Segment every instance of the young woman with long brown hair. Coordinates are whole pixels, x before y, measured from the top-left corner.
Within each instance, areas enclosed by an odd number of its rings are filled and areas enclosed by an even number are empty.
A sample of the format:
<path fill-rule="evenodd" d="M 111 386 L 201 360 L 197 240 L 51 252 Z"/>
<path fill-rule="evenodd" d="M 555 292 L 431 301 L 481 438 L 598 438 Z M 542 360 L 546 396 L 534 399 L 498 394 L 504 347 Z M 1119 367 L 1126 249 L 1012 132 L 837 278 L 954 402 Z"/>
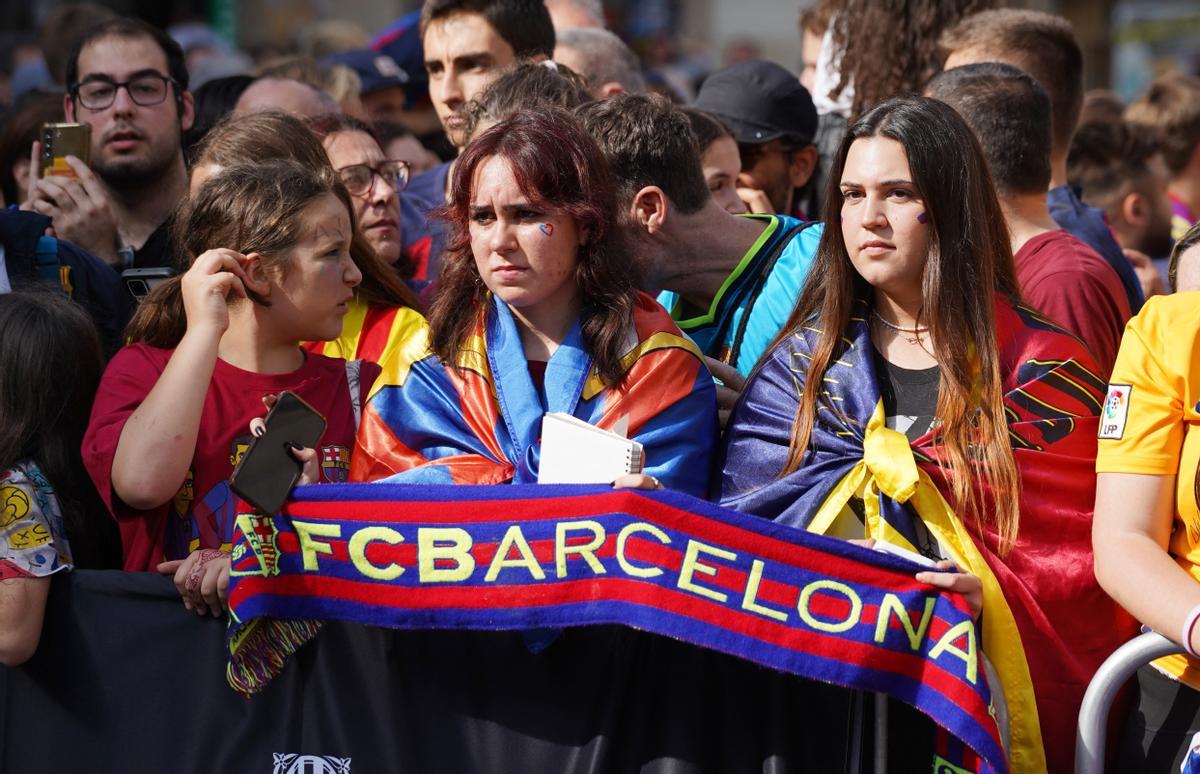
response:
<path fill-rule="evenodd" d="M 982 648 L 994 665 L 1009 711 L 1013 770 L 1069 770 L 1075 717 L 1091 672 L 1129 630 L 1128 622 L 1097 586 L 1088 566 L 1095 433 L 1101 386 L 1092 357 L 1077 341 L 1020 303 L 1004 222 L 981 149 L 970 130 L 951 108 L 935 100 L 905 97 L 880 104 L 852 126 L 837 152 L 827 195 L 825 232 L 809 279 L 788 325 L 751 378 L 727 430 L 721 490 L 723 504 L 826 535 L 891 543 L 924 555 L 935 566 L 916 575 L 922 581 L 964 594 L 974 613 L 982 612 Z"/>
<path fill-rule="evenodd" d="M 360 383 L 370 385 L 379 367 L 306 353 L 300 342 L 336 338 L 362 275 L 350 255 L 353 210 L 348 193 L 328 166 L 310 169 L 294 161 L 276 160 L 224 169 L 209 178 L 191 198 L 178 221 L 179 240 L 192 257 L 189 270 L 155 289 L 140 307 L 129 327 L 133 343 L 117 353 L 105 372 L 83 446 L 84 463 L 122 531 L 126 569 L 177 572 L 187 579 L 184 601 L 199 612 L 218 614 L 222 610 L 236 502 L 226 481 L 250 442 L 249 422 L 264 413 L 263 398 L 291 389 L 328 420 L 318 451 L 322 481 L 344 481 L 357 423 Z"/>
<path fill-rule="evenodd" d="M 394 370 L 389 363 L 366 409 L 351 469 L 355 480 L 395 479 L 431 483 L 534 483 L 538 477 L 542 417 L 548 412 L 563 412 L 605 429 L 623 428 L 645 446 L 645 476 L 634 485 L 665 486 L 702 495 L 706 490 L 716 431 L 715 392 L 699 353 L 651 298 L 635 291 L 633 267 L 617 236 L 615 195 L 607 165 L 599 147 L 567 111 L 542 107 L 525 111 L 483 132 L 463 151 L 452 175 L 451 200 L 443 212 L 451 230 L 440 285 L 430 307 L 430 355 Z"/>

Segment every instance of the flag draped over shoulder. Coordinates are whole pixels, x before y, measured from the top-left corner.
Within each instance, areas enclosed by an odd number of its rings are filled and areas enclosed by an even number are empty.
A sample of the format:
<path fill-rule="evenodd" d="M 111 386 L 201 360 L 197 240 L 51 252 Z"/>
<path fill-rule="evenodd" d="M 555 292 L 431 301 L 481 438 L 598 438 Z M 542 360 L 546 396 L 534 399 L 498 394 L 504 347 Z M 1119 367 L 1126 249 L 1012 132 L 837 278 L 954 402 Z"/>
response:
<path fill-rule="evenodd" d="M 706 492 L 716 437 L 715 387 L 694 344 L 681 334 L 665 311 L 648 296 L 639 293 L 626 343 L 625 378 L 617 388 L 607 388 L 594 370 L 577 323 L 547 363 L 543 391 L 533 384 L 513 313 L 505 303 L 492 296 L 472 335 L 460 345 L 456 368 L 446 367 L 435 356 L 387 361 L 366 406 L 351 467 L 351 481 L 373 481 L 393 476 L 395 482 L 443 484 L 533 483 L 537 478 L 542 416 L 547 412 L 564 412 L 607 430 L 628 421 L 628 436 L 644 445 L 646 464 L 643 472 L 657 477 L 666 487 L 699 495 Z"/>
<path fill-rule="evenodd" d="M 928 434 L 910 445 L 903 434 L 886 428 L 872 355 L 866 305 L 860 302 L 827 373 L 808 454 L 798 470 L 782 477 L 811 349 L 820 331 L 808 328 L 777 345 L 752 377 L 730 422 L 723 450 L 722 505 L 818 533 L 844 532 L 850 499 L 861 497 L 865 513 L 865 535 L 917 550 L 916 523 L 920 521 L 950 560 L 983 580 L 982 648 L 997 670 L 1010 716 L 1010 759 L 1013 771 L 1072 771 L 1075 727 L 1083 692 L 1101 661 L 1136 632 L 1132 620 L 1100 589 L 1094 578 L 1090 533 L 1094 498 L 1097 421 L 1105 386 L 1096 375 L 1093 359 L 1080 343 L 1030 309 L 997 298 L 996 312 L 1005 412 L 1021 484 L 1019 533 L 1014 547 L 1004 555 L 997 553 L 998 539 L 990 524 L 968 526 L 949 503 L 950 488 Z"/>
<path fill-rule="evenodd" d="M 287 657 L 315 631 L 315 620 L 339 620 L 397 628 L 502 630 L 621 624 L 727 654 L 786 673 L 860 689 L 886 692 L 916 706 L 949 731 L 978 771 L 1007 770 L 977 644 L 977 629 L 962 598 L 916 581 L 917 564 L 726 509 L 681 493 L 558 485 L 440 486 L 345 484 L 301 487 L 279 515 L 239 514 L 231 570 L 230 684 L 245 694 L 256 692 L 281 670 Z"/>

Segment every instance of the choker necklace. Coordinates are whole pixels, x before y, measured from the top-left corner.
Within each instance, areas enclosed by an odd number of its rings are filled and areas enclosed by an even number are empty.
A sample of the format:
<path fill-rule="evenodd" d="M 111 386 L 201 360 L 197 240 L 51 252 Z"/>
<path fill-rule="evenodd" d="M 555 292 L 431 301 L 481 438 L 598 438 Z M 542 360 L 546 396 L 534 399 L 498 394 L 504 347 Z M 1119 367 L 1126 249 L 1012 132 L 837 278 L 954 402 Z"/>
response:
<path fill-rule="evenodd" d="M 903 339 L 913 345 L 921 346 L 921 334 L 926 334 L 930 331 L 928 326 L 907 328 L 893 324 L 881 316 L 876 310 L 872 309 L 872 316 L 886 327 L 894 331 Z"/>

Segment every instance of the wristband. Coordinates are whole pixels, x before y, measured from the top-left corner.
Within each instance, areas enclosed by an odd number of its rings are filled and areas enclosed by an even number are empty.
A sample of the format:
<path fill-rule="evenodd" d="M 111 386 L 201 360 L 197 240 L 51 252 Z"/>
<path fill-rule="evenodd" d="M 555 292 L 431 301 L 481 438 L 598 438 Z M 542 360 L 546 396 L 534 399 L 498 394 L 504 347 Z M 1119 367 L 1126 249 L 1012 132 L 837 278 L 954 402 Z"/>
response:
<path fill-rule="evenodd" d="M 1190 643 L 1192 630 L 1193 630 L 1198 619 L 1200 619 L 1200 605 L 1196 605 L 1189 613 L 1185 620 L 1181 633 L 1181 643 L 1188 654 L 1199 659 L 1200 655 L 1192 647 Z"/>

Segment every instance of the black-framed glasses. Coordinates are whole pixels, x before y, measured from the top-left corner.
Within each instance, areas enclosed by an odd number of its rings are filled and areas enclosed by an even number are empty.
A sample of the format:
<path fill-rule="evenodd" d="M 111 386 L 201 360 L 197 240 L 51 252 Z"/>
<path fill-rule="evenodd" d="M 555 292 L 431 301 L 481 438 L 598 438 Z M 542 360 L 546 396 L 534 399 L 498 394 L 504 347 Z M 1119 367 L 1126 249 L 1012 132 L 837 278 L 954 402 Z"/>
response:
<path fill-rule="evenodd" d="M 170 85 L 175 85 L 174 79 L 157 73 L 145 73 L 133 77 L 126 81 L 118 82 L 105 77 L 95 77 L 73 85 L 71 91 L 81 106 L 91 110 L 103 110 L 112 105 L 120 88 L 124 87 L 134 103 L 140 106 L 148 107 L 160 104 L 166 100 Z"/>
<path fill-rule="evenodd" d="M 372 187 L 374 176 L 378 175 L 385 183 L 399 192 L 406 188 L 409 180 L 409 163 L 405 161 L 393 160 L 386 160 L 376 165 L 359 164 L 349 165 L 336 170 L 350 194 L 357 196 L 368 196 Z"/>

